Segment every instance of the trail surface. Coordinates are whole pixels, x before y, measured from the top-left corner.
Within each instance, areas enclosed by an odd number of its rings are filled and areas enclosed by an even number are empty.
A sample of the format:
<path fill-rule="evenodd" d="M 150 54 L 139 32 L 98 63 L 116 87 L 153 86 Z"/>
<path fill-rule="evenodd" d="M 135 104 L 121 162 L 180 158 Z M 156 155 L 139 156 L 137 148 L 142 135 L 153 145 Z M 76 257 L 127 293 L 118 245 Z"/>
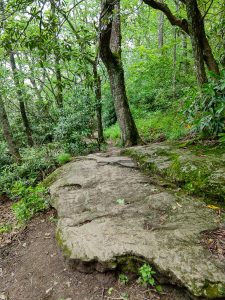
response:
<path fill-rule="evenodd" d="M 200 242 L 202 232 L 217 228 L 220 220 L 216 213 L 207 207 L 204 202 L 183 194 L 178 195 L 176 190 L 167 190 L 151 183 L 151 178 L 142 174 L 137 165 L 131 158 L 120 155 L 118 150 L 110 153 L 100 153 L 78 158 L 57 171 L 56 178 L 50 189 L 53 205 L 57 210 L 59 218 L 57 229 L 57 240 L 65 255 L 76 269 L 87 272 L 95 270 L 102 272 L 109 270 L 120 269 L 124 270 L 133 269 L 143 261 L 147 261 L 157 270 L 159 279 L 186 288 L 192 295 L 211 298 L 225 297 L 225 280 L 224 263 L 210 255 Z"/>

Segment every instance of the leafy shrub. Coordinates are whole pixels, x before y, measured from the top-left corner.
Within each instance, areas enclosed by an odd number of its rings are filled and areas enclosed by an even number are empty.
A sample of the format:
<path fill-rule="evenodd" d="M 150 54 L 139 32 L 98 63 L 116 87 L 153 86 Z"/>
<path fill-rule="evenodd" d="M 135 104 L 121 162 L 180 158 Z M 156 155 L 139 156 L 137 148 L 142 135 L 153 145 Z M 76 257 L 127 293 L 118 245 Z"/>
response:
<path fill-rule="evenodd" d="M 0 234 L 2 234 L 10 232 L 12 229 L 12 225 L 10 224 L 0 224 Z"/>
<path fill-rule="evenodd" d="M 5 193 L 10 194 L 11 189 L 16 181 L 21 181 L 25 186 L 32 185 L 32 187 L 36 183 L 41 180 L 53 170 L 55 169 L 58 164 L 55 157 L 58 155 L 58 149 L 57 145 L 48 145 L 38 148 L 26 148 L 21 151 L 22 159 L 22 163 L 19 165 L 15 163 L 11 164 L 7 166 L 1 171 L 0 176 L 0 193 Z"/>
<path fill-rule="evenodd" d="M 139 272 L 140 276 L 138 280 L 141 284 L 151 284 L 149 285 L 154 286 L 155 284 L 155 280 L 153 276 L 154 275 L 157 273 L 152 269 L 152 267 L 147 264 L 145 264 L 139 268 Z"/>
<path fill-rule="evenodd" d="M 59 142 L 63 147 L 64 151 L 71 154 L 82 154 L 86 152 L 88 141 L 93 131 L 94 126 L 92 105 L 88 106 L 88 101 L 86 104 L 85 100 L 90 101 L 85 98 L 83 104 L 79 102 L 79 105 L 74 105 L 73 109 L 70 107 L 61 112 L 58 122 L 57 126 L 55 127 L 54 134 L 55 140 Z"/>
<path fill-rule="evenodd" d="M 70 161 L 71 161 L 72 158 L 70 154 L 66 153 L 60 153 L 62 154 L 58 155 L 57 159 L 58 163 L 62 165 Z"/>
<path fill-rule="evenodd" d="M 17 219 L 20 223 L 27 221 L 37 213 L 44 210 L 48 208 L 49 205 L 47 199 L 48 199 L 47 194 L 47 190 L 40 184 L 35 187 L 30 186 L 28 187 L 24 186 L 23 182 L 19 181 L 17 181 L 12 188 L 11 193 L 14 198 L 14 200 L 17 196 L 20 200 L 12 205 L 12 209 Z"/>
<path fill-rule="evenodd" d="M 12 160 L 11 156 L 10 156 L 5 142 L 0 142 L 0 154 L 1 152 L 0 159 L 0 171 L 6 166 L 12 163 Z"/>
<path fill-rule="evenodd" d="M 186 111 L 189 121 L 193 126 L 192 128 L 193 132 L 202 134 L 203 136 L 210 137 L 216 137 L 225 130 L 225 72 L 222 72 L 221 77 L 216 80 L 212 80 L 204 86 L 202 95 L 197 96 L 195 100 L 187 111 Z"/>
<path fill-rule="evenodd" d="M 122 274 L 120 274 L 119 277 L 119 281 L 120 283 L 125 285 L 126 284 L 127 284 L 129 280 L 127 276 L 128 275 Z"/>

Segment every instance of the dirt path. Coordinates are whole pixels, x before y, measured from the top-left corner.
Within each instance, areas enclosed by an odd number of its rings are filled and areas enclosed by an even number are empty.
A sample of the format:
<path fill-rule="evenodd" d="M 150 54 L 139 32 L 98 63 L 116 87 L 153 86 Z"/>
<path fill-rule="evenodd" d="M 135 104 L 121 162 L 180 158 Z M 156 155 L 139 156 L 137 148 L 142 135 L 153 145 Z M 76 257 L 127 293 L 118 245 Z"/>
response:
<path fill-rule="evenodd" d="M 98 273 L 86 274 L 71 270 L 60 252 L 55 240 L 55 223 L 49 220 L 54 213 L 52 210 L 33 219 L 25 230 L 16 236 L 11 244 L 0 248 L 0 300 L 88 300 L 117 299 L 144 300 L 149 299 L 154 300 L 184 299 L 179 292 L 170 288 L 166 288 L 165 294 L 160 296 L 137 284 L 135 280 L 130 283 L 126 286 L 121 285 L 113 273 L 104 274 Z M 112 293 L 108 294 L 108 288 L 113 288 Z"/>

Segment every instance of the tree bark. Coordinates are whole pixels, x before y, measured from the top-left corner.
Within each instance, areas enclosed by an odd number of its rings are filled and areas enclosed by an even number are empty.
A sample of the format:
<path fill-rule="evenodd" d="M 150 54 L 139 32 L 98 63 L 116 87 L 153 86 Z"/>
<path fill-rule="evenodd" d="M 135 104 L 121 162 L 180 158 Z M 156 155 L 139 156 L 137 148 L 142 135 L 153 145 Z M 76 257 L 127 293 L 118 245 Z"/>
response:
<path fill-rule="evenodd" d="M 15 162 L 19 163 L 21 161 L 21 157 L 19 151 L 19 150 L 14 140 L 11 130 L 7 114 L 5 108 L 3 100 L 1 94 L 0 96 L 0 121 L 2 126 L 3 134 L 8 146 L 9 151 Z"/>
<path fill-rule="evenodd" d="M 93 71 L 94 83 L 94 87 L 96 104 L 96 112 L 97 122 L 98 140 L 98 144 L 104 143 L 103 127 L 102 122 L 102 107 L 101 102 L 102 98 L 101 89 L 101 80 L 97 70 L 98 62 L 98 55 L 93 63 Z"/>
<path fill-rule="evenodd" d="M 133 118 L 130 110 L 126 93 L 125 83 L 124 72 L 123 66 L 121 58 L 121 39 L 120 16 L 120 0 L 102 0 L 102 9 L 100 19 L 100 56 L 102 60 L 106 67 L 108 74 L 116 113 L 118 122 L 120 127 L 121 135 L 121 141 L 122 145 L 126 146 L 130 146 L 138 144 L 140 142 L 140 138 Z"/>
<path fill-rule="evenodd" d="M 55 45 L 53 45 L 54 49 L 53 48 L 55 64 L 56 84 L 56 103 L 58 107 L 59 108 L 63 108 L 63 91 L 62 78 L 60 64 L 60 59 L 61 55 L 60 54 L 60 50 L 57 35 L 57 30 L 58 24 L 56 20 L 56 3 L 54 0 L 50 0 L 51 10 L 53 18 L 52 23 L 52 30 L 53 32 Z"/>
<path fill-rule="evenodd" d="M 177 31 L 177 27 L 174 27 L 174 38 L 173 55 L 173 78 L 172 82 L 173 86 L 173 94 L 174 100 L 176 97 L 176 89 L 177 73 L 177 35 L 178 35 Z M 179 11 L 179 3 L 175 0 L 176 9 L 176 13 L 180 12 Z"/>
<path fill-rule="evenodd" d="M 60 53 L 58 49 L 56 49 L 54 50 L 55 60 L 55 64 L 56 82 L 56 87 L 57 91 L 56 96 L 56 101 L 58 108 L 63 108 L 63 91 L 62 78 L 60 64 Z M 58 48 L 58 45 L 57 46 Z"/>
<path fill-rule="evenodd" d="M 24 97 L 22 88 L 20 83 L 18 71 L 16 65 L 14 54 L 12 50 L 11 50 L 9 54 L 10 56 L 10 63 L 13 75 L 13 78 L 16 89 L 17 94 L 19 102 L 20 109 L 22 120 L 27 138 L 28 142 L 28 145 L 32 147 L 34 145 L 32 136 L 32 132 L 29 121 L 27 115 L 24 101 L 23 97 Z"/>
<path fill-rule="evenodd" d="M 183 32 L 182 35 L 182 44 L 183 52 L 182 50 L 183 54 L 183 60 L 182 64 L 183 66 L 182 68 L 185 73 L 189 72 L 188 71 L 188 58 L 187 43 L 187 37 L 186 33 Z"/>
<path fill-rule="evenodd" d="M 188 20 L 188 23 L 190 35 L 195 62 L 197 77 L 198 82 L 200 86 L 207 82 L 207 77 L 204 64 L 203 45 L 201 41 L 201 37 L 202 23 L 200 11 L 198 9 L 196 0 L 187 0 L 186 3 L 186 8 Z"/>
<path fill-rule="evenodd" d="M 163 47 L 164 43 L 164 14 L 161 10 L 159 14 L 158 25 L 158 48 L 161 49 Z M 163 0 L 160 0 L 161 3 L 163 3 Z"/>

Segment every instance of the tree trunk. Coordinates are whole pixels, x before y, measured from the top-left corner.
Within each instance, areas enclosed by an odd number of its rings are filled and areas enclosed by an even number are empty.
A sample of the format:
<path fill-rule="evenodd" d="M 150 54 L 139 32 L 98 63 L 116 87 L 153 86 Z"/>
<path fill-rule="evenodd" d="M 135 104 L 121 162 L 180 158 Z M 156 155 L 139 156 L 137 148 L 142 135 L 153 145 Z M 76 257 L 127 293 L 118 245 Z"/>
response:
<path fill-rule="evenodd" d="M 118 122 L 120 127 L 121 135 L 121 141 L 122 145 L 127 146 L 137 145 L 141 141 L 133 118 L 130 110 L 126 93 L 124 73 L 121 57 L 121 40 L 120 17 L 120 0 L 102 0 L 102 8 L 100 20 L 100 56 L 102 60 L 106 67 L 109 77 L 112 95 L 114 100 L 114 104 Z"/>
<path fill-rule="evenodd" d="M 159 15 L 158 24 L 158 48 L 161 49 L 163 47 L 164 43 L 164 13 L 160 11 Z M 161 3 L 163 3 L 163 0 L 160 0 Z"/>
<path fill-rule="evenodd" d="M 218 65 L 214 57 L 210 46 L 205 32 L 204 19 L 201 14 L 200 9 L 199 11 L 197 0 L 185 0 L 188 20 L 188 26 L 192 43 L 193 53 L 195 60 L 197 75 L 198 81 L 200 85 L 201 85 L 207 82 L 207 77 L 204 65 L 204 61 L 207 66 L 209 71 L 216 74 L 220 73 Z"/>
<path fill-rule="evenodd" d="M 19 151 L 15 142 L 12 135 L 10 126 L 7 114 L 5 108 L 3 100 L 1 94 L 0 97 L 0 121 L 2 126 L 3 134 L 8 146 L 9 151 L 15 161 L 15 162 L 19 163 L 21 161 L 21 157 Z"/>
<path fill-rule="evenodd" d="M 187 37 L 186 33 L 183 32 L 182 35 L 182 44 L 183 52 L 182 50 L 183 54 L 183 60 L 182 64 L 183 66 L 182 68 L 185 73 L 189 72 L 188 71 L 188 58 L 187 43 Z"/>
<path fill-rule="evenodd" d="M 195 64 L 197 76 L 197 79 L 200 86 L 201 86 L 208 81 L 206 73 L 204 64 L 203 45 L 201 39 L 201 35 L 202 23 L 200 11 L 198 10 L 197 1 L 195 0 L 186 0 L 186 8 L 188 20 L 188 24 L 191 40 L 193 52 L 193 55 L 195 60 Z"/>
<path fill-rule="evenodd" d="M 95 96 L 96 102 L 96 112 L 97 122 L 98 140 L 98 144 L 104 143 L 103 127 L 102 122 L 102 115 L 101 94 L 101 80 L 99 75 L 98 74 L 97 66 L 98 62 L 98 57 L 97 57 L 94 62 L 93 65 L 94 85 Z"/>
<path fill-rule="evenodd" d="M 174 38 L 173 55 L 173 85 L 172 83 L 173 87 L 173 96 L 175 100 L 176 96 L 176 88 L 177 72 L 177 29 L 175 26 L 174 31 Z"/>
<path fill-rule="evenodd" d="M 25 104 L 23 98 L 24 97 L 22 88 L 20 84 L 19 76 L 18 71 L 16 65 L 15 59 L 13 51 L 10 51 L 10 63 L 13 75 L 13 78 L 16 89 L 17 94 L 19 102 L 20 110 L 22 118 L 22 121 L 24 126 L 28 141 L 28 145 L 32 147 L 34 145 L 32 136 L 32 132 L 25 108 Z"/>
<path fill-rule="evenodd" d="M 172 82 L 173 90 L 173 94 L 174 100 L 176 97 L 176 89 L 177 73 L 177 37 L 178 33 L 177 31 L 177 27 L 174 27 L 174 38 L 173 55 L 173 78 Z M 176 13 L 180 12 L 179 11 L 179 5 L 177 1 L 175 0 L 176 9 Z"/>
<path fill-rule="evenodd" d="M 56 49 L 54 50 L 55 60 L 55 64 L 56 82 L 56 87 L 57 91 L 56 96 L 56 101 L 57 105 L 59 108 L 63 108 L 63 93 L 62 78 L 60 64 L 60 53 L 58 49 Z M 57 46 L 58 48 L 58 45 Z"/>
<path fill-rule="evenodd" d="M 60 64 L 60 57 L 61 57 L 59 45 L 58 41 L 57 32 L 58 23 L 56 20 L 56 3 L 54 0 L 50 0 L 51 10 L 53 18 L 52 19 L 52 25 L 51 23 L 52 29 L 51 27 L 54 37 L 54 43 L 53 47 L 54 57 L 55 70 L 56 78 L 56 103 L 58 107 L 59 108 L 63 108 L 63 91 L 62 78 Z"/>

